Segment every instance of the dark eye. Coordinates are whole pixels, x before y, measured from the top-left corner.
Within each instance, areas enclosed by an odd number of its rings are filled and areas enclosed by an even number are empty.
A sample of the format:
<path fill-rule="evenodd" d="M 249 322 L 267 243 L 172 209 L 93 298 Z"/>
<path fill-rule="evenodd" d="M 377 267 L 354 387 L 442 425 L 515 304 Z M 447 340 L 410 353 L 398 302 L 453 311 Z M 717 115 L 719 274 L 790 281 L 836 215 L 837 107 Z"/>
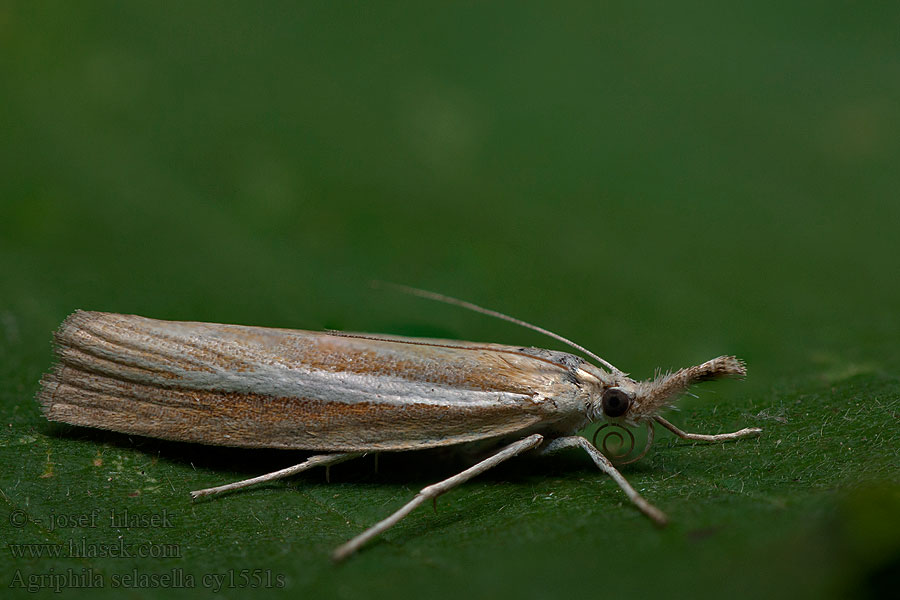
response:
<path fill-rule="evenodd" d="M 603 392 L 601 399 L 602 410 L 606 416 L 613 417 L 618 417 L 624 414 L 629 408 L 631 401 L 630 396 L 622 390 L 617 388 L 609 388 Z"/>

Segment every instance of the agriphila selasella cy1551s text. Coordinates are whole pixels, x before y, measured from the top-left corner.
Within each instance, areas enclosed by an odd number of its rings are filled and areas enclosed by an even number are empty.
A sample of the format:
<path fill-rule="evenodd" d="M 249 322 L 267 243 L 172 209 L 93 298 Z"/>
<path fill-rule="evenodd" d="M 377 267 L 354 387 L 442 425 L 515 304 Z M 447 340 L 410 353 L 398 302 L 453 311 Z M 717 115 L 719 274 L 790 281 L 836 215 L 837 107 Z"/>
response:
<path fill-rule="evenodd" d="M 457 305 L 522 325 L 570 345 L 599 364 L 565 352 L 497 344 L 326 331 L 318 332 L 206 323 L 162 321 L 131 315 L 78 311 L 69 316 L 54 335 L 58 362 L 42 380 L 38 400 L 48 420 L 176 441 L 249 448 L 279 448 L 320 452 L 297 465 L 247 480 L 190 493 L 196 498 L 291 476 L 317 466 L 329 466 L 373 452 L 414 450 L 480 442 L 496 442 L 496 452 L 458 474 L 422 489 L 409 503 L 336 549 L 332 557 L 342 560 L 402 519 L 421 504 L 519 454 L 530 451 L 546 455 L 571 447 L 584 449 L 599 469 L 611 477 L 636 507 L 658 525 L 666 524 L 666 515 L 638 494 L 604 453 L 577 432 L 593 421 L 623 428 L 645 425 L 648 429 L 647 444 L 633 462 L 645 454 L 653 440 L 654 422 L 686 440 L 721 442 L 759 434 L 761 429 L 747 428 L 731 433 L 709 435 L 686 433 L 657 414 L 694 383 L 745 374 L 744 363 L 728 355 L 646 381 L 636 381 L 592 352 L 550 331 L 467 302 L 426 291 L 396 286 L 408 293 Z"/>

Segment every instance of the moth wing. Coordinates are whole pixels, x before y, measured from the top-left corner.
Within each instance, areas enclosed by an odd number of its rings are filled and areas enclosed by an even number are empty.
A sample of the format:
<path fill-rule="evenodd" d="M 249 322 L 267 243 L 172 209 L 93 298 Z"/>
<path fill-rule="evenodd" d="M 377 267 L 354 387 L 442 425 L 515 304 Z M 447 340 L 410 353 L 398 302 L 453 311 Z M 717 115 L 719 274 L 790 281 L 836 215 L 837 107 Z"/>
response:
<path fill-rule="evenodd" d="M 504 346 L 383 336 L 350 337 L 318 332 L 202 323 L 162 321 L 131 315 L 78 311 L 66 319 L 56 334 L 57 366 L 43 378 L 37 398 L 49 420 L 173 440 L 232 446 L 290 448 L 324 451 L 399 450 L 439 446 L 498 437 L 535 428 L 560 418 L 559 398 L 578 391 L 566 378 L 567 368 Z"/>

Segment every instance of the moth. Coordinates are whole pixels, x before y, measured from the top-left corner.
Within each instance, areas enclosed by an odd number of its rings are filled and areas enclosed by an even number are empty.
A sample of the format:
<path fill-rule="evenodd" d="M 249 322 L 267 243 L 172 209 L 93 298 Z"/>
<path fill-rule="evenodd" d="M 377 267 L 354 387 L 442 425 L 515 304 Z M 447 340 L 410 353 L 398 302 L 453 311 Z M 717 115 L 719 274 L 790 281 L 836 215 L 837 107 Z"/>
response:
<path fill-rule="evenodd" d="M 462 472 L 422 489 L 409 503 L 336 549 L 332 558 L 340 561 L 398 522 L 419 505 L 525 451 L 547 455 L 572 447 L 584 449 L 599 469 L 610 476 L 639 510 L 660 526 L 667 522 L 665 514 L 638 494 L 607 456 L 578 432 L 593 421 L 629 429 L 643 425 L 649 429 L 645 454 L 653 439 L 654 422 L 684 439 L 717 442 L 761 434 L 759 427 L 713 435 L 685 433 L 658 414 L 693 383 L 746 374 L 744 363 L 728 355 L 646 381 L 637 381 L 598 356 L 566 338 L 518 319 L 440 294 L 398 286 L 408 293 L 460 306 L 533 329 L 565 343 L 593 359 L 597 364 L 571 353 L 537 348 L 448 340 L 324 331 L 320 332 L 207 323 L 164 321 L 131 315 L 78 311 L 67 317 L 54 336 L 58 362 L 42 379 L 37 399 L 48 420 L 169 440 L 224 446 L 305 450 L 317 453 L 300 464 L 254 478 L 190 493 L 194 499 L 287 477 L 318 466 L 326 467 L 376 451 L 402 451 L 489 442 L 498 450 Z"/>

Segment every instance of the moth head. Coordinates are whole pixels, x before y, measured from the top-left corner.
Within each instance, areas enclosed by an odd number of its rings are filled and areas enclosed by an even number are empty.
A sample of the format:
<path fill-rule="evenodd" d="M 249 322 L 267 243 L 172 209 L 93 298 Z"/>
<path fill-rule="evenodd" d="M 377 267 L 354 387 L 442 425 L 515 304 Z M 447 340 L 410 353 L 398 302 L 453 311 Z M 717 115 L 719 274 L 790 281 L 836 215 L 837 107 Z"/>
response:
<path fill-rule="evenodd" d="M 636 425 L 650 420 L 659 412 L 673 403 L 676 398 L 693 384 L 731 376 L 742 376 L 746 374 L 745 364 L 732 356 L 722 356 L 693 367 L 681 369 L 673 373 L 662 374 L 651 380 L 638 382 L 620 373 L 615 377 L 607 380 L 593 403 L 592 411 L 594 420 L 601 419 L 619 424 Z"/>
<path fill-rule="evenodd" d="M 592 395 L 590 405 L 590 416 L 593 421 L 603 420 L 619 424 L 636 424 L 632 418 L 635 409 L 638 405 L 638 394 L 640 383 L 633 380 L 623 373 L 619 372 L 610 377 L 608 376 L 601 378 L 598 386 Z"/>

